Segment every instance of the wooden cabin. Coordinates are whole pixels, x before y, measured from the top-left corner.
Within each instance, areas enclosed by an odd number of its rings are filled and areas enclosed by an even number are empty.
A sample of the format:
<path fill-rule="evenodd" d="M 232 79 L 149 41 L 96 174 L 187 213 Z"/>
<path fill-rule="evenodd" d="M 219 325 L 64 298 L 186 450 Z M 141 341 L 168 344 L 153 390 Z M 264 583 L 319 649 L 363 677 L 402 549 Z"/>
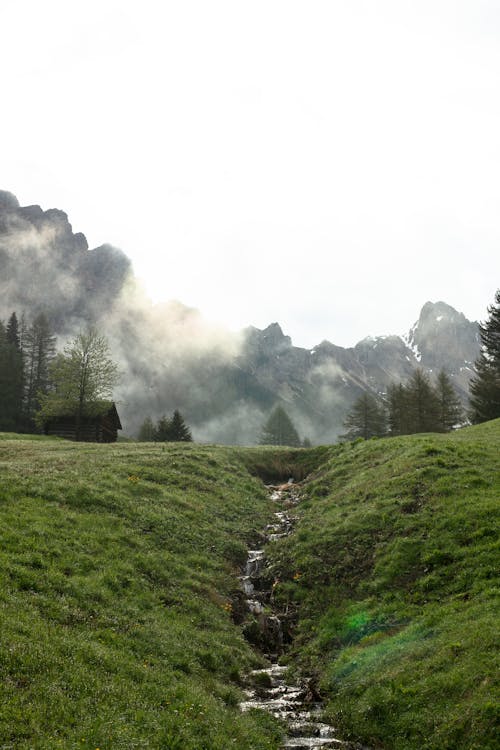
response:
<path fill-rule="evenodd" d="M 77 436 L 77 415 L 63 415 L 53 416 L 47 419 L 44 424 L 44 434 L 61 437 L 75 441 L 106 443 L 117 442 L 118 430 L 122 429 L 120 420 L 115 403 L 109 402 L 108 408 L 100 414 L 92 416 L 83 416 L 80 421 L 80 425 Z"/>

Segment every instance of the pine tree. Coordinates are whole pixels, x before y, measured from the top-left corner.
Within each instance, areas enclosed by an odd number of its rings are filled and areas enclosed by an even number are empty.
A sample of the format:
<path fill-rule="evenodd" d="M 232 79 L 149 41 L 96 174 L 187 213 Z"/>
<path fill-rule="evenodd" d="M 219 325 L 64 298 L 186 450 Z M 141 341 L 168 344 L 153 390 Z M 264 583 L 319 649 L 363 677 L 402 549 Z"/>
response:
<path fill-rule="evenodd" d="M 356 401 L 344 422 L 347 432 L 341 438 L 347 440 L 352 440 L 360 437 L 367 439 L 376 436 L 381 436 L 385 435 L 387 431 L 385 410 L 382 404 L 372 395 L 368 393 L 364 393 Z"/>
<path fill-rule="evenodd" d="M 192 437 L 191 432 L 184 419 L 178 410 L 175 410 L 171 419 L 163 415 L 158 421 L 154 433 L 154 440 L 158 442 L 192 442 Z"/>
<path fill-rule="evenodd" d="M 15 311 L 11 315 L 7 324 L 6 331 L 7 340 L 17 348 L 20 352 L 21 348 L 21 344 L 19 332 L 19 325 Z"/>
<path fill-rule="evenodd" d="M 138 440 L 142 442 L 153 442 L 155 439 L 155 428 L 152 420 L 150 416 L 147 416 L 144 420 L 142 424 L 139 429 L 138 436 Z"/>
<path fill-rule="evenodd" d="M 435 390 L 438 400 L 439 407 L 438 410 L 438 419 L 439 431 L 447 433 L 463 421 L 463 409 L 459 398 L 456 393 L 451 380 L 443 369 L 438 376 Z"/>
<path fill-rule="evenodd" d="M 154 429 L 153 437 L 154 441 L 159 442 L 166 442 L 170 440 L 171 432 L 171 420 L 164 415 L 158 420 L 156 427 Z"/>
<path fill-rule="evenodd" d="M 439 430 L 439 407 L 438 398 L 433 388 L 428 375 L 422 369 L 418 368 L 411 377 L 406 387 L 410 433 L 432 432 Z"/>
<path fill-rule="evenodd" d="M 173 441 L 192 442 L 193 439 L 190 430 L 179 411 L 175 410 L 172 417 L 170 425 L 170 440 Z"/>
<path fill-rule="evenodd" d="M 482 346 L 481 354 L 475 364 L 475 375 L 470 384 L 470 418 L 473 423 L 479 423 L 500 417 L 500 288 L 495 295 L 495 303 L 488 307 L 489 319 L 479 325 L 479 330 Z"/>
<path fill-rule="evenodd" d="M 300 447 L 300 438 L 291 420 L 285 411 L 281 406 L 277 406 L 273 411 L 263 427 L 260 440 L 260 444 L 267 445 L 276 445 Z"/>
<path fill-rule="evenodd" d="M 32 325 L 27 327 L 24 335 L 25 365 L 25 400 L 24 411 L 28 425 L 33 425 L 35 414 L 40 407 L 40 398 L 49 392 L 49 367 L 55 356 L 55 337 L 52 333 L 47 317 L 42 313 L 35 317 Z"/>
<path fill-rule="evenodd" d="M 390 434 L 394 436 L 409 434 L 411 430 L 409 421 L 408 406 L 408 395 L 407 390 L 401 383 L 397 385 L 395 384 L 390 385 L 388 389 L 386 402 L 388 415 L 388 426 Z"/>
<path fill-rule="evenodd" d="M 6 328 L 2 323 L 0 333 L 0 429 L 11 431 L 17 431 L 22 429 L 23 376 L 23 357 L 20 343 L 18 323 L 16 313 L 11 314 Z"/>

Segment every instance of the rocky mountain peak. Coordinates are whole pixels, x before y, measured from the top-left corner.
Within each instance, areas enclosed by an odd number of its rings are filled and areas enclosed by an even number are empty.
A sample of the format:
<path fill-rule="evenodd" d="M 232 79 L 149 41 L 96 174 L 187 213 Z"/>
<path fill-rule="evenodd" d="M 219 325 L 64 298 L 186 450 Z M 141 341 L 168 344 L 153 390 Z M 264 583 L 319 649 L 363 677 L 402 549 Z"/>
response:
<path fill-rule="evenodd" d="M 270 348 L 281 348 L 288 347 L 292 345 L 291 337 L 284 334 L 280 325 L 276 322 L 273 322 L 260 333 L 262 338 Z"/>
<path fill-rule="evenodd" d="M 412 328 L 405 340 L 423 366 L 429 369 L 444 369 L 449 372 L 464 366 L 472 365 L 479 354 L 479 340 L 477 323 L 469 321 L 465 316 L 446 303 L 440 301 L 435 303 L 426 302 L 422 309 L 418 320 Z"/>
<path fill-rule="evenodd" d="M 19 208 L 19 202 L 15 195 L 7 191 L 0 190 L 0 210 L 7 211 L 11 210 L 15 210 Z"/>

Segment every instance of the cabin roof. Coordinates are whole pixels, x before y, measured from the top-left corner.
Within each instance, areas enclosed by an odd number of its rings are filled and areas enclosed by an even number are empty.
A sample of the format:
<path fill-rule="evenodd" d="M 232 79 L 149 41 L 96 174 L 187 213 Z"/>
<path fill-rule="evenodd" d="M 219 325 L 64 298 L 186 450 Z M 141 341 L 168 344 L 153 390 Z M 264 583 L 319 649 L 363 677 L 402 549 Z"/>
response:
<path fill-rule="evenodd" d="M 107 417 L 113 422 L 117 429 L 122 429 L 120 418 L 116 406 L 115 402 L 101 401 L 94 414 L 87 414 L 83 415 L 83 420 L 91 422 L 103 417 Z M 46 424 L 52 422 L 62 419 L 68 421 L 72 421 L 76 419 L 76 413 L 62 413 L 50 415 L 45 421 Z"/>

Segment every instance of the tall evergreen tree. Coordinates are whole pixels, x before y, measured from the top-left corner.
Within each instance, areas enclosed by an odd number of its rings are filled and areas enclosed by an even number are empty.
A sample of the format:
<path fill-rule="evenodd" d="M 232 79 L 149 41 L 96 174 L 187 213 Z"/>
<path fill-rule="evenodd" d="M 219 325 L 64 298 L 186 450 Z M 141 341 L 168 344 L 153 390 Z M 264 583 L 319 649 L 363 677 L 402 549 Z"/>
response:
<path fill-rule="evenodd" d="M 300 447 L 300 438 L 291 420 L 282 406 L 276 406 L 266 423 L 264 424 L 259 443 L 265 445 L 276 445 Z"/>
<path fill-rule="evenodd" d="M 344 425 L 347 429 L 346 433 L 342 435 L 342 439 L 352 440 L 359 437 L 366 439 L 376 436 L 384 436 L 387 431 L 385 407 L 372 395 L 368 393 L 364 393 L 358 398 L 344 421 Z"/>
<path fill-rule="evenodd" d="M 173 441 L 192 442 L 193 439 L 190 430 L 179 411 L 175 410 L 172 417 L 170 425 L 170 440 Z"/>
<path fill-rule="evenodd" d="M 388 389 L 386 402 L 388 415 L 388 426 L 390 434 L 394 436 L 409 434 L 411 431 L 408 409 L 408 391 L 401 382 L 399 385 L 391 384 Z"/>
<path fill-rule="evenodd" d="M 10 317 L 7 324 L 6 331 L 7 340 L 17 348 L 20 352 L 21 348 L 21 344 L 19 332 L 19 325 L 16 313 L 14 311 Z"/>
<path fill-rule="evenodd" d="M 11 431 L 19 431 L 22 427 L 23 377 L 23 359 L 20 342 L 17 315 L 13 312 L 6 327 L 2 324 L 0 331 L 0 429 Z"/>
<path fill-rule="evenodd" d="M 463 409 L 459 398 L 456 393 L 451 380 L 443 369 L 438 376 L 435 390 L 437 397 L 439 406 L 438 411 L 438 419 L 439 431 L 447 433 L 463 421 Z"/>
<path fill-rule="evenodd" d="M 155 438 L 155 428 L 152 420 L 150 416 L 147 416 L 144 420 L 139 429 L 138 436 L 138 440 L 142 442 L 153 442 Z"/>
<path fill-rule="evenodd" d="M 25 403 L 24 412 L 29 425 L 33 425 L 34 417 L 40 406 L 40 398 L 49 392 L 49 367 L 55 356 L 55 337 L 52 333 L 49 323 L 45 314 L 41 313 L 35 317 L 32 325 L 27 327 L 24 337 L 25 367 Z"/>
<path fill-rule="evenodd" d="M 163 415 L 158 421 L 154 433 L 154 440 L 158 442 L 192 442 L 192 437 L 191 432 L 184 419 L 178 410 L 175 410 L 171 419 Z"/>
<path fill-rule="evenodd" d="M 479 325 L 479 330 L 482 346 L 481 354 L 475 364 L 475 374 L 470 384 L 470 418 L 473 423 L 479 423 L 500 417 L 500 289 L 496 291 L 494 303 L 488 307 L 489 319 Z"/>
<path fill-rule="evenodd" d="M 170 440 L 171 430 L 171 420 L 164 415 L 158 420 L 156 427 L 154 429 L 153 437 L 154 441 L 159 442 L 166 442 Z"/>
<path fill-rule="evenodd" d="M 418 368 L 410 378 L 406 387 L 410 432 L 411 433 L 431 432 L 439 430 L 439 406 L 438 399 L 428 376 L 422 369 Z"/>

